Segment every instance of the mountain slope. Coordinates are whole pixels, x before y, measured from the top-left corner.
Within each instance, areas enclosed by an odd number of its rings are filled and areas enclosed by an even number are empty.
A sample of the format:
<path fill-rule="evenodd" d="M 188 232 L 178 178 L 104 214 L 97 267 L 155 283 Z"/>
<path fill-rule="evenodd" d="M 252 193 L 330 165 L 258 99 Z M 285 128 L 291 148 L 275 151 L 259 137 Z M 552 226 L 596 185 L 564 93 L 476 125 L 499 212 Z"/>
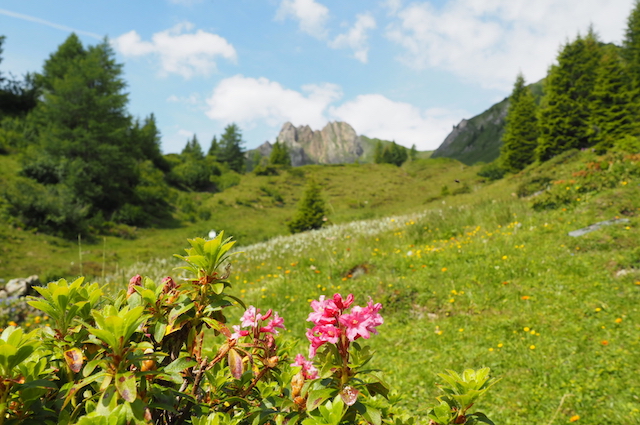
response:
<path fill-rule="evenodd" d="M 463 119 L 452 131 L 438 148 L 433 152 L 432 157 L 446 157 L 456 159 L 463 163 L 470 165 L 479 162 L 491 162 L 498 158 L 502 144 L 502 135 L 504 131 L 505 119 L 509 105 L 509 98 L 505 98 L 500 102 L 493 105 L 488 109 L 470 119 Z M 538 104 L 543 93 L 543 79 L 528 86 L 532 91 Z"/>

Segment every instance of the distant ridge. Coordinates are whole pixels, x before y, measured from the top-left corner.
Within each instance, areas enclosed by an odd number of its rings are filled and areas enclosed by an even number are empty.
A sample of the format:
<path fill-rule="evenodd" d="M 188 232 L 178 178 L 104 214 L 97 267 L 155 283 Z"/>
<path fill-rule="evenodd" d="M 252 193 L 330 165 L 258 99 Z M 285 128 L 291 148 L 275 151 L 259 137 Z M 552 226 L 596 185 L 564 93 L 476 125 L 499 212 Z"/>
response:
<path fill-rule="evenodd" d="M 509 97 L 493 105 L 484 112 L 469 119 L 463 119 L 459 124 L 455 126 L 439 147 L 433 152 L 432 157 L 446 157 L 455 159 L 468 165 L 483 162 L 489 163 L 498 158 L 502 144 L 502 136 L 504 132 L 505 120 L 509 105 Z M 538 103 L 543 93 L 543 79 L 528 86 L 531 90 Z"/>

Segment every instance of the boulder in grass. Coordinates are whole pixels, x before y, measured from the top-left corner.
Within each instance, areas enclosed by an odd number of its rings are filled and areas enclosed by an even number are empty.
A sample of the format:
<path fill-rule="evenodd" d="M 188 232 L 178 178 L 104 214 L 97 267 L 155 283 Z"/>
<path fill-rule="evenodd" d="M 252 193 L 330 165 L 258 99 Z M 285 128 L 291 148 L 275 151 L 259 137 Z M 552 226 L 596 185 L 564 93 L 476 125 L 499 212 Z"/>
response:
<path fill-rule="evenodd" d="M 41 284 L 37 275 L 33 275 L 27 278 L 20 278 L 12 279 L 6 284 L 2 295 L 6 294 L 5 297 L 23 297 L 29 295 L 33 293 L 32 287 L 41 285 Z"/>

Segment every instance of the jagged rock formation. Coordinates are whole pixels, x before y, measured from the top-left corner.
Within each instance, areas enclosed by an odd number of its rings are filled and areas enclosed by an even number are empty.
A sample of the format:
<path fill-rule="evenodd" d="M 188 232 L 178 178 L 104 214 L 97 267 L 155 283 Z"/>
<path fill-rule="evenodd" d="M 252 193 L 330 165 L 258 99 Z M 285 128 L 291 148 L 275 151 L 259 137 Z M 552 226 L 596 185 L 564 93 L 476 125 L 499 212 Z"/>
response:
<path fill-rule="evenodd" d="M 269 157 L 273 148 L 271 143 L 268 141 L 266 141 L 255 149 L 264 157 Z"/>
<path fill-rule="evenodd" d="M 362 140 L 351 126 L 344 122 L 330 122 L 321 131 L 313 131 L 308 125 L 296 127 L 291 122 L 285 122 L 276 140 L 286 144 L 289 149 L 293 167 L 308 164 L 330 164 L 355 162 L 363 153 Z"/>

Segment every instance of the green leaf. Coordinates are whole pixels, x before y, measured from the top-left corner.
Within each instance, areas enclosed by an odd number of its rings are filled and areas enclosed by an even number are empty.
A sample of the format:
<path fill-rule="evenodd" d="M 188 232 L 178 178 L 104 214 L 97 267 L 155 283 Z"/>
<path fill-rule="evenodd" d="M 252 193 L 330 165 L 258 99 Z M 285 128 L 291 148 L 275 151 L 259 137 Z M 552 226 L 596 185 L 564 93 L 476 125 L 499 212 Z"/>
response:
<path fill-rule="evenodd" d="M 182 372 L 188 368 L 196 365 L 197 363 L 196 361 L 189 358 L 184 357 L 180 357 L 175 360 L 165 367 L 163 370 L 166 373 L 178 373 Z"/>
<path fill-rule="evenodd" d="M 374 408 L 370 406 L 365 405 L 366 410 L 362 413 L 362 415 L 370 424 L 377 425 L 381 425 L 381 412 L 377 409 Z"/>
<path fill-rule="evenodd" d="M 313 390 L 309 392 L 306 405 L 306 410 L 310 412 L 326 401 L 328 399 L 334 396 L 336 392 L 335 389 L 324 388 L 317 390 Z"/>
<path fill-rule="evenodd" d="M 117 390 L 121 397 L 126 401 L 131 403 L 135 401 L 137 395 L 136 390 L 136 384 L 137 384 L 135 376 L 133 372 L 125 372 L 127 373 L 118 374 L 116 375 L 115 384 Z"/>

